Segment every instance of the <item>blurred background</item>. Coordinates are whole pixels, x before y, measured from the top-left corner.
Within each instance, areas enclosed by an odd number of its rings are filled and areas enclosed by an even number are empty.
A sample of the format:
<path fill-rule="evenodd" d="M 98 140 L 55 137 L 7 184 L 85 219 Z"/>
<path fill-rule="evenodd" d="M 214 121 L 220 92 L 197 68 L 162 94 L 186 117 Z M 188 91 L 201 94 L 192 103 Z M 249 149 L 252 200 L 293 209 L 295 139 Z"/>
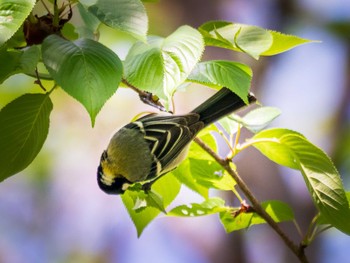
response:
<path fill-rule="evenodd" d="M 37 263 L 46 262 L 117 262 L 125 263 L 150 261 L 155 263 L 166 262 L 216 263 L 237 262 L 262 263 L 297 262 L 276 234 L 267 226 L 255 226 L 250 229 L 226 234 L 216 215 L 191 219 L 159 217 L 147 227 L 141 237 L 137 238 L 136 231 L 119 197 L 105 195 L 96 185 L 96 171 L 101 154 L 113 133 L 141 111 L 150 109 L 139 101 L 138 96 L 130 90 L 119 89 L 98 115 L 95 127 L 91 128 L 89 117 L 81 105 L 61 90 L 56 90 L 52 95 L 54 106 L 48 138 L 41 152 L 30 167 L 0 184 L 0 262 L 16 263 L 21 262 Z M 321 1 L 317 0 L 298 1 L 278 0 L 263 1 L 253 0 L 182 0 L 172 1 L 162 0 L 158 3 L 146 3 L 150 22 L 150 33 L 166 36 L 184 23 L 196 27 L 209 20 L 226 20 L 255 25 L 323 42 L 302 46 L 280 55 L 255 61 L 245 55 L 214 48 L 206 48 L 204 59 L 232 59 L 251 65 L 254 73 L 252 89 L 263 105 L 281 108 L 282 114 L 272 125 L 300 131 L 312 142 L 325 150 L 333 159 L 342 176 L 346 189 L 350 189 L 350 64 L 350 0 Z M 237 157 L 236 162 L 241 175 L 253 190 L 259 200 L 279 199 L 290 203 L 304 234 L 315 211 L 301 175 L 294 171 L 277 167 L 252 148 Z M 328 230 L 306 249 L 310 262 L 349 262 L 350 237 L 336 230 Z M 15 75 L 0 86 L 0 108 L 24 92 L 41 92 L 38 86 L 31 85 L 34 80 L 23 75 Z M 211 94 L 208 88 L 190 86 L 186 93 L 176 94 L 177 112 L 183 113 L 197 105 Z M 115 51 L 123 59 L 133 40 L 118 32 L 102 27 L 101 41 Z M 174 204 L 201 201 L 200 197 L 183 187 L 179 197 Z M 294 227 L 290 222 L 281 226 L 296 241 L 301 240 Z M 229 201 L 233 196 L 225 196 Z"/>

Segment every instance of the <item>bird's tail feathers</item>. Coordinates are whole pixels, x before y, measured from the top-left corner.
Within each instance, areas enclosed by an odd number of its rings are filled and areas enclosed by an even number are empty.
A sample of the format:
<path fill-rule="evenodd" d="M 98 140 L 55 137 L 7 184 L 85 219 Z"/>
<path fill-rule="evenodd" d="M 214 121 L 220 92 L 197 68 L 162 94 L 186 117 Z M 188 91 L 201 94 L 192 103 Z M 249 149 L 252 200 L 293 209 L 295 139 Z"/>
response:
<path fill-rule="evenodd" d="M 247 105 L 240 97 L 228 89 L 224 87 L 207 100 L 192 111 L 192 112 L 200 115 L 200 119 L 204 124 L 206 126 L 231 113 Z M 248 100 L 249 104 L 250 104 L 256 101 L 255 97 L 252 93 L 248 93 Z"/>

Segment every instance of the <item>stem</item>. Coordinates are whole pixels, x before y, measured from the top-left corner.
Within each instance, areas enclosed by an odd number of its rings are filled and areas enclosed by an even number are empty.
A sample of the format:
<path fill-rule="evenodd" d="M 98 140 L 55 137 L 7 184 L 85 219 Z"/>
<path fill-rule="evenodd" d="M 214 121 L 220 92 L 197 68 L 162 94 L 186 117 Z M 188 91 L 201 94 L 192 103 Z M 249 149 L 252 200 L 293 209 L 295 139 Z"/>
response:
<path fill-rule="evenodd" d="M 230 151 L 229 155 L 231 156 L 233 154 L 234 150 L 230 141 L 231 140 L 227 138 L 222 130 L 219 130 L 218 132 L 224 140 L 229 148 L 230 150 Z"/>
<path fill-rule="evenodd" d="M 278 139 L 272 138 L 263 138 L 259 139 L 251 139 L 240 145 L 238 144 L 236 147 L 236 151 L 237 153 L 247 148 L 248 148 L 253 145 L 262 142 L 271 142 L 278 143 L 279 141 Z"/>
<path fill-rule="evenodd" d="M 60 18 L 59 9 L 57 4 L 57 0 L 54 0 L 54 6 L 53 4 L 54 9 L 53 20 L 53 26 L 56 28 L 60 27 L 59 26 L 59 22 Z"/>
<path fill-rule="evenodd" d="M 237 153 L 238 148 L 239 150 L 238 146 L 239 148 L 239 140 L 241 133 L 241 124 L 238 123 L 238 128 L 236 133 L 235 140 L 233 145 L 234 146 L 229 148 L 231 148 L 231 152 L 229 154 L 226 158 L 228 160 L 234 159 L 233 158 Z"/>
<path fill-rule="evenodd" d="M 238 127 L 237 132 L 235 138 L 234 147 L 233 156 L 235 155 L 237 150 L 237 146 L 238 146 L 241 133 L 241 124 L 238 123 Z"/>
<path fill-rule="evenodd" d="M 161 104 L 158 97 L 153 95 L 152 93 L 138 89 L 138 88 L 128 82 L 126 79 L 122 79 L 122 83 L 123 83 L 128 87 L 135 91 L 139 96 L 142 102 L 143 102 L 146 104 L 156 108 L 161 111 L 166 111 L 165 107 Z"/>
<path fill-rule="evenodd" d="M 35 73 L 37 80 L 34 82 L 39 85 L 42 90 L 46 92 L 46 89 L 43 85 L 39 76 L 38 70 L 36 66 L 35 71 Z"/>
<path fill-rule="evenodd" d="M 295 219 L 293 219 L 293 222 L 295 226 L 300 237 L 302 238 L 303 236 L 301 229 L 299 225 Z"/>
<path fill-rule="evenodd" d="M 270 226 L 280 237 L 284 242 L 289 249 L 297 256 L 300 262 L 307 263 L 308 261 L 304 252 L 305 247 L 303 245 L 299 246 L 294 243 L 280 228 L 276 222 L 272 219 L 262 207 L 251 191 L 245 183 L 241 178 L 230 166 L 230 161 L 226 159 L 223 159 L 214 151 L 206 144 L 201 140 L 199 138 L 195 138 L 194 141 L 217 161 L 233 178 L 251 203 L 256 213 L 264 219 Z"/>

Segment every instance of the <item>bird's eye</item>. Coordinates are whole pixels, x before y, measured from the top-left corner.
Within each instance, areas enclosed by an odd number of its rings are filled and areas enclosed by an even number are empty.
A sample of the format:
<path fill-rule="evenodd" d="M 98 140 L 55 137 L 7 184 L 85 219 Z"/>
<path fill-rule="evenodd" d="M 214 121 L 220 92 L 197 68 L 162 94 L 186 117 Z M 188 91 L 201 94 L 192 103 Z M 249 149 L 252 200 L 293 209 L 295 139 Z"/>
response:
<path fill-rule="evenodd" d="M 108 157 L 107 151 L 106 150 L 102 152 L 104 153 L 102 153 L 100 161 L 103 162 L 101 161 L 106 161 Z"/>

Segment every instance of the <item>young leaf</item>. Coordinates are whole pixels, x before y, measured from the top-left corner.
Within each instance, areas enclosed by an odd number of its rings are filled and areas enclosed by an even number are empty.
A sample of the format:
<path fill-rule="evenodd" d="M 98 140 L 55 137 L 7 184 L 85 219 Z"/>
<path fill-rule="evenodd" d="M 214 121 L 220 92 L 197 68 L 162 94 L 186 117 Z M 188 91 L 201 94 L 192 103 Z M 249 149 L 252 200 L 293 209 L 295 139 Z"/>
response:
<path fill-rule="evenodd" d="M 254 212 L 244 212 L 236 214 L 232 213 L 232 209 L 228 210 L 228 209 L 220 213 L 220 219 L 227 233 L 242 229 L 247 228 L 253 225 L 262 224 L 266 223 L 264 219 Z M 275 222 L 279 223 L 280 222 L 289 221 L 294 219 L 294 215 L 292 210 L 289 205 L 280 201 L 275 200 L 271 200 L 262 203 L 261 205 L 265 210 L 272 218 Z"/>
<path fill-rule="evenodd" d="M 224 86 L 228 88 L 238 95 L 240 98 L 248 104 L 248 100 L 247 97 L 250 86 L 252 76 L 252 72 L 250 68 L 246 65 L 240 63 L 229 61 L 217 60 L 209 61 L 198 63 L 191 73 L 188 77 L 189 81 L 195 82 L 207 85 L 215 88 Z"/>
<path fill-rule="evenodd" d="M 0 51 L 0 61 L 6 61 L 6 63 L 2 63 L 0 67 L 1 67 L 0 72 L 0 84 L 12 75 L 19 73 L 29 73 L 33 74 L 39 60 L 40 56 L 40 51 L 38 46 L 32 46 L 24 50 L 9 50 L 11 51 L 3 50 Z"/>
<path fill-rule="evenodd" d="M 156 94 L 163 99 L 169 99 L 177 87 L 184 82 L 200 58 L 204 49 L 204 44 L 201 34 L 196 30 L 188 26 L 182 26 L 166 38 L 154 37 L 149 37 L 148 43 L 139 42 L 135 43 L 129 51 L 124 63 L 125 70 L 124 73 L 126 78 L 129 83 L 139 88 L 150 92 Z"/>
<path fill-rule="evenodd" d="M 238 123 L 255 133 L 259 132 L 272 122 L 276 118 L 280 115 L 281 111 L 277 108 L 271 107 L 260 107 L 248 112 L 243 118 L 235 114 L 232 114 L 226 118 L 218 122 L 225 127 L 231 127 L 232 130 Z"/>
<path fill-rule="evenodd" d="M 140 236 L 145 228 L 159 213 L 173 201 L 179 192 L 181 186 L 178 180 L 173 176 L 169 173 L 158 180 L 152 185 L 152 190 L 158 194 L 159 196 L 156 197 L 152 196 L 153 200 L 155 200 L 157 208 L 154 207 L 155 203 L 151 206 L 145 206 L 145 202 L 142 206 L 137 207 L 140 209 L 135 210 L 135 201 L 138 195 L 138 191 L 132 191 L 128 190 L 121 196 L 124 204 L 136 228 L 138 236 Z M 161 197 L 163 200 L 163 204 L 160 203 Z M 161 206 L 161 210 L 159 209 Z"/>
<path fill-rule="evenodd" d="M 244 126 L 251 131 L 255 133 L 262 130 L 281 114 L 281 112 L 278 108 L 270 107 L 259 107 L 247 113 L 242 119 L 242 125 Z"/>
<path fill-rule="evenodd" d="M 235 36 L 235 42 L 238 48 L 249 55 L 256 59 L 258 59 L 260 55 L 270 48 L 273 42 L 271 34 L 266 30 L 262 28 L 254 26 L 250 26 L 240 25 L 240 28 L 238 32 Z"/>
<path fill-rule="evenodd" d="M 155 192 L 151 189 L 148 193 L 147 191 L 147 202 L 148 206 L 154 207 L 161 211 L 162 212 L 166 214 L 166 210 L 165 209 L 163 200 L 162 196 L 161 196 Z"/>
<path fill-rule="evenodd" d="M 87 8 L 92 13 L 102 22 L 108 26 L 128 33 L 141 40 L 146 42 L 146 36 L 148 29 L 148 19 L 145 8 L 140 0 L 97 0 L 97 2 Z"/>
<path fill-rule="evenodd" d="M 286 51 L 304 43 L 313 42 L 313 41 L 290 35 L 285 35 L 281 33 L 270 30 L 267 30 L 259 27 L 242 24 L 228 22 L 226 21 L 210 21 L 200 26 L 199 30 L 204 37 L 206 45 L 215 46 L 241 52 L 245 52 L 257 60 L 261 56 L 268 56 L 278 54 Z"/>
<path fill-rule="evenodd" d="M 170 216 L 188 217 L 192 217 L 208 215 L 221 212 L 227 210 L 227 207 L 225 207 L 225 202 L 223 199 L 216 197 L 206 200 L 200 204 L 196 203 L 192 203 L 188 205 L 181 205 L 174 208 L 166 214 Z"/>
<path fill-rule="evenodd" d="M 345 233 L 350 234 L 350 225 L 349 221 L 350 215 L 350 210 L 348 200 L 347 200 L 340 176 L 329 157 L 320 149 L 311 143 L 304 137 L 296 132 L 284 129 L 269 129 L 261 132 L 255 135 L 251 143 L 267 157 L 279 164 L 295 169 L 300 170 L 310 193 L 316 206 L 320 212 L 322 216 L 327 222 Z"/>
<path fill-rule="evenodd" d="M 25 94 L 6 105 L 0 112 L 0 181 L 1 181 L 25 169 L 34 159 L 40 151 L 47 136 L 49 127 L 49 116 L 53 106 L 48 94 Z"/>
<path fill-rule="evenodd" d="M 104 104 L 114 93 L 117 89 L 122 77 L 122 65 L 120 60 L 116 54 L 106 47 L 99 43 L 90 39 L 81 39 L 74 42 L 65 40 L 55 35 L 51 35 L 45 39 L 42 45 L 42 55 L 44 63 L 54 80 L 70 95 L 82 103 L 89 113 L 93 126 L 95 121 L 96 116 Z"/>
<path fill-rule="evenodd" d="M 2 0 L 0 3 L 0 47 L 8 40 L 13 36 L 23 23 L 30 13 L 34 7 L 36 2 L 35 0 Z"/>
<path fill-rule="evenodd" d="M 313 42 L 319 42 L 302 38 L 296 36 L 283 34 L 275 31 L 269 30 L 269 31 L 273 38 L 273 40 L 272 44 L 268 50 L 265 51 L 260 55 L 265 56 L 270 56 L 285 52 L 297 46 L 308 43 Z"/>
<path fill-rule="evenodd" d="M 133 201 L 134 205 L 132 209 L 136 211 L 138 213 L 142 211 L 144 209 L 148 207 L 153 207 L 166 214 L 166 213 L 162 196 L 155 192 L 151 189 L 150 190 L 146 192 L 142 189 L 142 185 L 140 183 L 136 183 L 128 188 L 129 193 L 129 197 L 131 197 Z"/>
<path fill-rule="evenodd" d="M 220 125 L 229 135 L 234 134 L 238 131 L 239 126 L 239 122 L 238 122 L 227 116 L 219 120 L 218 122 Z"/>

